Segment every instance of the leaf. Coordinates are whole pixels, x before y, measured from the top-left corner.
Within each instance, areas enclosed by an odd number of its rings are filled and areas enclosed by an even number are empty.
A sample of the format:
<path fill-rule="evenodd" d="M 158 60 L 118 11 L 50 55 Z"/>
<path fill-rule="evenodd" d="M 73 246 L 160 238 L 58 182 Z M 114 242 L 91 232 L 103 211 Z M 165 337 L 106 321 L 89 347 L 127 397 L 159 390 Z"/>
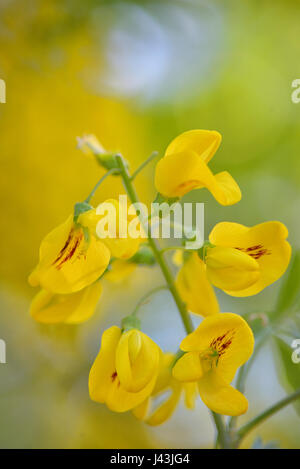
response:
<path fill-rule="evenodd" d="M 279 361 L 277 369 L 279 373 L 278 374 L 283 386 L 288 392 L 295 391 L 300 388 L 300 363 L 294 363 L 292 359 L 292 355 L 294 350 L 287 342 L 278 337 L 274 337 L 275 345 Z M 294 404 L 295 409 L 300 416 L 300 401 L 296 400 Z M 300 336 L 297 337 L 300 338 Z"/>

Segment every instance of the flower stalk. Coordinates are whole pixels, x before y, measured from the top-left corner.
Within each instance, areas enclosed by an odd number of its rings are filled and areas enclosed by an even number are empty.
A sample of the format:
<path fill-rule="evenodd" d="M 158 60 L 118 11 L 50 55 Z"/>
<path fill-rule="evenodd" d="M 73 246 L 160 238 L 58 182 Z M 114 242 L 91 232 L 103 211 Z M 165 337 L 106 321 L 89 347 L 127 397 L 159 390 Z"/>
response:
<path fill-rule="evenodd" d="M 148 242 L 153 251 L 156 260 L 160 267 L 170 291 L 177 306 L 184 326 L 187 333 L 191 333 L 194 329 L 192 322 L 185 305 L 180 296 L 175 285 L 171 271 L 161 252 L 156 240 L 151 237 L 151 230 L 148 226 L 146 230 L 148 238 Z M 116 160 L 119 166 L 120 172 L 126 192 L 132 204 L 138 204 L 139 200 L 134 187 L 132 183 L 132 179 L 121 155 L 117 155 Z M 140 220 L 143 225 L 143 220 L 141 216 Z"/>

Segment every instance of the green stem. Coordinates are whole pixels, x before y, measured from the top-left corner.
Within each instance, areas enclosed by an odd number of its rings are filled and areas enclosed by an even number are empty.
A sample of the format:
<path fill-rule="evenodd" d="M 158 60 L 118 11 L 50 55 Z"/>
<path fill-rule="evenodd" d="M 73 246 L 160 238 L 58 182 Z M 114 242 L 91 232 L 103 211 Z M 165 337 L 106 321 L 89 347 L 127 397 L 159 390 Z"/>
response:
<path fill-rule="evenodd" d="M 140 213 L 139 217 L 142 225 L 148 237 L 148 242 L 160 267 L 170 291 L 177 306 L 182 321 L 187 334 L 190 334 L 194 329 L 192 321 L 184 303 L 181 298 L 175 285 L 171 271 L 155 239 L 151 238 L 151 228 L 148 224 L 145 226 L 143 218 Z M 138 204 L 139 200 L 134 187 L 132 183 L 132 179 L 121 155 L 117 155 L 116 160 L 120 169 L 120 173 L 128 196 L 132 204 Z M 230 436 L 226 430 L 221 416 L 212 412 L 213 417 L 215 421 L 218 433 L 218 438 L 221 448 L 231 448 L 230 440 Z"/>
<path fill-rule="evenodd" d="M 146 300 L 154 294 L 159 291 L 165 290 L 169 290 L 169 287 L 166 285 L 161 285 L 163 286 L 159 286 L 149 291 L 140 299 L 135 308 L 133 312 L 132 311 L 132 316 L 135 316 L 140 308 L 145 302 Z"/>
<path fill-rule="evenodd" d="M 131 180 L 132 182 L 140 172 L 158 155 L 158 152 L 156 151 L 152 153 L 133 173 L 130 178 Z"/>
<path fill-rule="evenodd" d="M 104 180 L 109 176 L 114 173 L 119 172 L 119 169 L 117 168 L 112 168 L 103 175 L 94 187 L 84 202 L 89 203 L 91 199 L 95 194 L 97 190 Z"/>
<path fill-rule="evenodd" d="M 238 442 L 239 442 L 252 430 L 258 425 L 274 414 L 294 401 L 300 397 L 300 388 L 290 395 L 282 399 L 258 415 L 240 428 L 237 432 Z"/>
<path fill-rule="evenodd" d="M 231 448 L 231 444 L 229 435 L 227 432 L 221 415 L 214 412 L 211 412 L 213 418 L 217 429 L 218 435 L 217 433 L 216 444 L 218 441 L 222 448 L 227 449 Z"/>
<path fill-rule="evenodd" d="M 168 265 L 163 257 L 158 245 L 157 246 L 156 240 L 151 237 L 151 229 L 148 225 L 146 229 L 144 226 L 145 231 L 147 232 L 149 245 L 152 249 L 155 257 L 160 267 L 166 281 L 169 289 L 177 306 L 183 323 L 186 331 L 189 334 L 194 330 L 192 322 L 185 305 L 180 296 L 175 285 L 172 274 Z M 124 163 L 124 161 L 121 155 L 117 155 L 116 160 L 118 163 L 123 181 L 123 183 L 129 198 L 132 204 L 136 204 L 139 203 L 139 200 L 135 190 L 132 184 L 132 179 Z M 141 223 L 144 224 L 142 216 L 140 216 Z"/>

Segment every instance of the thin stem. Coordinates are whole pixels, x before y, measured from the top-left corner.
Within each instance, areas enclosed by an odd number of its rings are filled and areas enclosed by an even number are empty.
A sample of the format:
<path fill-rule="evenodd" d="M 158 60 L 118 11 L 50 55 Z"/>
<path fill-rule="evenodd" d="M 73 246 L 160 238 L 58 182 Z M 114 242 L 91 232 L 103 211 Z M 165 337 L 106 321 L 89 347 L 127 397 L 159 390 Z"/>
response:
<path fill-rule="evenodd" d="M 106 178 L 114 173 L 120 172 L 121 171 L 117 168 L 112 168 L 103 175 L 94 187 L 84 202 L 89 203 L 91 199 L 95 194 L 97 190 L 102 183 Z"/>
<path fill-rule="evenodd" d="M 192 321 L 185 304 L 182 300 L 175 285 L 171 271 L 155 239 L 151 238 L 151 228 L 147 223 L 146 227 L 141 213 L 139 216 L 141 224 L 148 236 L 148 242 L 160 267 L 170 291 L 177 306 L 180 316 L 187 334 L 190 334 L 194 329 Z M 139 200 L 132 182 L 132 178 L 129 173 L 124 163 L 124 161 L 121 155 L 116 155 L 116 160 L 120 169 L 120 173 L 128 196 L 132 204 L 138 204 Z M 225 427 L 221 416 L 212 412 L 217 428 L 219 442 L 221 447 L 226 448 L 230 448 L 230 436 Z"/>
<path fill-rule="evenodd" d="M 300 387 L 297 391 L 282 399 L 255 417 L 247 423 L 240 428 L 237 432 L 238 441 L 240 442 L 246 435 L 258 425 L 274 414 L 294 401 L 300 397 Z"/>
<path fill-rule="evenodd" d="M 218 434 L 217 435 L 216 442 L 217 444 L 217 440 L 223 449 L 228 449 L 231 447 L 230 440 L 229 436 L 227 432 L 221 415 L 214 412 L 211 412 L 213 418 L 217 429 Z"/>
<path fill-rule="evenodd" d="M 194 329 L 192 321 L 186 309 L 186 307 L 179 294 L 176 287 L 170 270 L 168 265 L 163 257 L 158 245 L 157 246 L 156 240 L 151 237 L 151 230 L 148 226 L 144 228 L 147 233 L 149 246 L 152 248 L 154 255 L 159 265 L 167 283 L 170 291 L 173 297 L 178 309 L 183 323 L 186 331 L 189 335 Z M 132 204 L 136 204 L 139 203 L 139 200 L 135 190 L 132 184 L 131 176 L 130 176 L 126 167 L 123 159 L 121 155 L 117 155 L 116 160 L 119 166 L 125 189 Z M 139 214 L 140 220 L 142 225 L 144 225 L 143 217 Z"/>
<path fill-rule="evenodd" d="M 135 308 L 133 312 L 132 311 L 132 316 L 135 316 L 140 308 L 146 301 L 149 298 L 154 294 L 160 291 L 165 290 L 169 290 L 169 287 L 166 285 L 161 285 L 163 286 L 159 286 L 149 291 L 140 299 Z"/>
<path fill-rule="evenodd" d="M 140 172 L 159 154 L 157 153 L 159 152 L 155 151 L 134 171 L 130 178 L 131 180 L 132 182 Z"/>

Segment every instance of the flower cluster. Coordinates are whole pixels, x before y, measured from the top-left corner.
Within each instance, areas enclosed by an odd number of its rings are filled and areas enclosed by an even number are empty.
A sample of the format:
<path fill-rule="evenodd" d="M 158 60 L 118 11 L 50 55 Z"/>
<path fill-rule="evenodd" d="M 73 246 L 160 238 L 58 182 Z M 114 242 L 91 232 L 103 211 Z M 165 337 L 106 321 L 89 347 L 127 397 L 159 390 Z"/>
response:
<path fill-rule="evenodd" d="M 74 212 L 67 220 L 45 237 L 41 244 L 38 264 L 29 277 L 30 284 L 42 288 L 32 301 L 31 314 L 37 321 L 45 323 L 79 323 L 89 319 L 94 312 L 102 290 L 101 279 L 104 275 L 112 281 L 124 278 L 139 264 L 151 265 L 156 261 L 161 268 L 169 290 L 174 297 L 188 334 L 183 340 L 177 353 L 164 353 L 158 345 L 140 329 L 140 322 L 135 311 L 124 319 L 121 327 L 113 326 L 103 332 L 100 350 L 91 369 L 89 379 L 89 392 L 92 400 L 102 403 L 115 412 L 131 411 L 139 419 L 151 425 L 161 424 L 172 414 L 183 395 L 187 407 L 193 409 L 197 393 L 209 409 L 217 413 L 232 416 L 241 415 L 247 411 L 248 401 L 240 391 L 231 386 L 237 370 L 251 357 L 254 345 L 253 333 L 247 322 L 239 314 L 221 313 L 214 286 L 235 297 L 246 297 L 258 293 L 281 277 L 289 264 L 292 249 L 286 239 L 288 234 L 285 225 L 276 221 L 265 222 L 252 227 L 230 222 L 217 223 L 200 249 L 182 249 L 173 256 L 174 264 L 179 268 L 175 281 L 160 249 L 146 230 L 144 238 L 134 238 L 128 233 L 121 235 L 118 224 L 113 238 L 105 237 L 104 211 L 91 207 L 89 196 L 84 202 L 75 205 Z M 181 134 L 171 142 L 155 169 L 155 186 L 162 200 L 168 201 L 180 198 L 193 189 L 205 188 L 209 190 L 217 202 L 225 206 L 237 203 L 241 198 L 240 187 L 227 171 L 213 175 L 208 164 L 221 144 L 221 136 L 217 131 L 193 130 Z M 137 203 L 132 178 L 128 172 L 128 166 L 121 155 L 107 153 L 93 136 L 80 139 L 82 150 L 94 155 L 102 166 L 122 179 L 132 203 Z M 197 329 L 193 330 L 190 312 L 204 317 Z M 119 201 L 108 199 L 103 206 L 108 202 L 114 206 L 121 224 Z"/>

